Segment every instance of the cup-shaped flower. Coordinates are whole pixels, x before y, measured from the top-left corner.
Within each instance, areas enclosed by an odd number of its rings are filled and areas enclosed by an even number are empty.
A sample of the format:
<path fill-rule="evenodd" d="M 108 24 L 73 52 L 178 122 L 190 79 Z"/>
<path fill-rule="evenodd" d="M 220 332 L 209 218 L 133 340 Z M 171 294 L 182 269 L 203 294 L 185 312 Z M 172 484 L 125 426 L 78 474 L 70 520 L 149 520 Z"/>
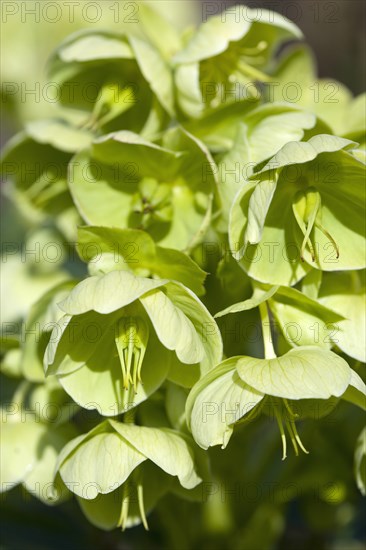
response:
<path fill-rule="evenodd" d="M 69 183 L 71 193 L 81 215 L 89 225 L 141 229 L 147 231 L 160 246 L 181 250 L 191 248 L 202 240 L 211 220 L 212 201 L 216 188 L 216 171 L 214 162 L 204 145 L 180 127 L 165 133 L 163 147 L 146 140 L 139 135 L 128 131 L 115 132 L 95 139 L 90 150 L 76 155 L 70 164 Z"/>
<path fill-rule="evenodd" d="M 45 356 L 45 366 L 47 374 L 56 374 L 62 386 L 77 403 L 88 409 L 97 409 L 102 415 L 109 416 L 119 414 L 132 404 L 136 405 L 144 400 L 160 386 L 167 377 L 189 388 L 200 376 L 221 359 L 222 349 L 221 337 L 215 322 L 207 310 L 195 295 L 180 283 L 166 280 L 156 280 L 138 277 L 126 271 L 114 271 L 102 276 L 90 277 L 77 285 L 59 306 L 66 314 L 52 332 Z"/>
<path fill-rule="evenodd" d="M 266 10 L 260 10 L 260 18 L 257 11 L 238 5 L 205 21 L 191 37 L 184 49 L 176 54 L 172 61 L 176 64 L 175 79 L 179 109 L 188 117 L 199 117 L 207 109 L 217 108 L 220 104 L 245 98 L 250 99 L 258 93 L 253 82 L 265 82 L 271 79 L 267 73 L 275 48 L 283 41 L 290 38 L 301 38 L 301 30 L 283 16 Z"/>
<path fill-rule="evenodd" d="M 304 142 L 289 142 L 258 172 L 253 175 L 237 194 L 230 213 L 229 232 L 231 247 L 244 270 L 252 277 L 259 281 L 274 284 L 292 285 L 302 278 L 312 267 L 325 271 L 360 269 L 365 267 L 365 227 L 364 223 L 365 187 L 365 166 L 347 150 L 355 146 L 354 142 L 329 135 L 317 135 Z"/>
<path fill-rule="evenodd" d="M 331 351 L 313 346 L 303 346 L 291 350 L 282 356 L 269 359 L 236 356 L 226 360 L 204 376 L 192 389 L 187 400 L 186 409 L 187 420 L 195 440 L 200 446 L 206 449 L 211 446 L 220 444 L 225 448 L 232 434 L 235 425 L 239 420 L 253 418 L 270 399 L 280 429 L 283 447 L 283 458 L 285 458 L 287 445 L 284 424 L 287 429 L 296 453 L 299 447 L 305 450 L 298 435 L 295 424 L 299 408 L 292 405 L 300 400 L 328 400 L 333 396 L 337 398 L 341 397 L 365 409 L 365 385 L 355 371 L 350 368 L 346 361 Z M 283 411 L 287 411 L 283 419 Z"/>
<path fill-rule="evenodd" d="M 114 129 L 123 127 L 139 132 L 143 130 L 144 126 L 149 127 L 149 116 L 153 114 L 152 120 L 159 123 L 154 130 L 158 130 L 160 123 L 158 113 L 166 112 L 173 116 L 174 111 L 173 98 L 173 78 L 167 62 L 156 48 L 146 39 L 133 34 L 89 30 L 76 33 L 67 38 L 54 53 L 49 62 L 49 77 L 60 86 L 59 98 L 62 104 L 89 112 L 84 125 L 94 130 L 110 131 Z"/>
<path fill-rule="evenodd" d="M 169 428 L 154 428 L 108 420 L 99 425 L 86 434 L 77 437 L 66 445 L 60 453 L 56 470 L 60 475 L 66 486 L 77 495 L 82 509 L 90 521 L 99 527 L 107 530 L 118 526 L 123 529 L 142 522 L 148 529 L 146 515 L 162 495 L 174 487 L 175 476 L 184 489 L 191 490 L 202 482 L 202 463 L 205 459 L 189 437 Z"/>

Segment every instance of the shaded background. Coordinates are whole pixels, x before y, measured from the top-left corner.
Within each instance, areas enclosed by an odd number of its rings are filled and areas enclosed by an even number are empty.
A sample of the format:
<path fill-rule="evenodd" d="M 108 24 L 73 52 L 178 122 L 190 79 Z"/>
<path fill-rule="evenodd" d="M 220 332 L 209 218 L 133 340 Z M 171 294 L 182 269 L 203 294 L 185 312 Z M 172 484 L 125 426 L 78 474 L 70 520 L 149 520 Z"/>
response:
<path fill-rule="evenodd" d="M 152 530 L 147 534 L 142 528 L 132 529 L 122 535 L 118 532 L 104 533 L 90 526 L 74 501 L 55 508 L 46 507 L 17 488 L 3 496 L 0 501 L 2 550 L 94 549 L 119 550 L 192 550 L 196 548 L 208 550 L 262 550 L 269 548 L 280 550 L 365 550 L 365 503 L 356 489 L 349 466 L 353 460 L 353 447 L 362 417 L 343 407 L 337 415 L 337 423 L 308 423 L 307 434 L 313 444 L 319 445 L 302 470 L 302 484 L 309 483 L 312 489 L 305 499 L 295 499 L 283 516 L 283 503 L 267 499 L 251 516 L 242 497 L 235 494 L 235 479 L 250 481 L 251 472 L 241 472 L 241 464 L 232 464 L 234 453 L 252 452 L 255 462 L 270 438 L 278 439 L 277 429 L 264 426 L 257 431 L 264 441 L 252 441 L 250 431 L 234 438 L 227 452 L 213 449 L 212 460 L 221 460 L 220 467 L 231 480 L 228 486 L 219 488 L 220 497 L 202 511 L 198 506 L 168 497 L 151 517 Z M 1 141 L 2 145 L 28 121 L 52 115 L 56 106 L 41 95 L 36 101 L 30 90 L 44 87 L 46 60 L 51 51 L 68 34 L 82 28 L 116 28 L 111 8 L 116 1 L 101 0 L 102 18 L 94 24 L 83 17 L 82 8 L 87 1 L 80 1 L 72 23 L 60 0 L 62 19 L 53 23 L 41 16 L 38 22 L 30 12 L 46 2 L 32 1 L 1 2 L 2 18 L 1 49 L 2 94 L 1 109 Z M 302 30 L 318 61 L 319 76 L 337 79 L 347 85 L 355 95 L 365 89 L 365 41 L 364 24 L 366 3 L 361 0 L 311 1 L 249 1 L 244 4 L 252 8 L 274 9 L 294 21 Z M 182 0 L 149 1 L 181 27 L 198 22 L 204 16 L 241 2 L 201 2 Z M 9 202 L 2 199 L 2 240 L 21 241 L 25 229 Z M 320 494 L 334 478 L 334 470 L 339 469 L 351 487 L 345 501 L 342 482 L 328 486 L 328 494 Z M 334 449 L 333 455 L 318 442 L 323 429 Z M 269 484 L 279 477 L 270 459 L 266 468 Z M 234 519 L 224 516 L 223 493 L 230 502 Z M 291 478 L 296 487 L 299 463 L 295 462 Z M 346 435 L 339 430 L 339 424 L 349 426 Z M 29 11 L 25 16 L 21 4 L 25 5 Z M 258 500 L 253 499 L 252 509 L 257 507 Z M 50 9 L 49 20 L 56 16 Z M 271 538 L 280 540 L 272 545 Z M 121 1 L 122 9 L 128 2 Z M 94 16 L 90 10 L 89 19 Z M 349 469 L 346 475 L 342 469 Z"/>

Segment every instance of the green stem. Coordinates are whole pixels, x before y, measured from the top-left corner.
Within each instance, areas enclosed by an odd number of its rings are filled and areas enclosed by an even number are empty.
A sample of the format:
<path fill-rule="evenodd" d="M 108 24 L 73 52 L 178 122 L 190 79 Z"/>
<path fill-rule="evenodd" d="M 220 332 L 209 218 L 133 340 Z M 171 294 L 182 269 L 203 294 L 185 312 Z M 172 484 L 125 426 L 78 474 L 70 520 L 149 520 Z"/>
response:
<path fill-rule="evenodd" d="M 259 306 L 262 328 L 263 339 L 265 359 L 272 359 L 276 358 L 276 354 L 273 346 L 271 330 L 269 317 L 267 303 L 263 301 Z"/>

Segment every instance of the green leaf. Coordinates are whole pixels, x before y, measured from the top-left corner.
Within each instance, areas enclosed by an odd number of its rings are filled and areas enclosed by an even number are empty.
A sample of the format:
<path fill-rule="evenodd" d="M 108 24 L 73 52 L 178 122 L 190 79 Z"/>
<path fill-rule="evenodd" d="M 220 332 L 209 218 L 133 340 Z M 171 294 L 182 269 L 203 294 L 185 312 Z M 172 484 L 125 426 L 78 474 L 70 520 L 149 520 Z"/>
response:
<path fill-rule="evenodd" d="M 278 286 L 274 286 L 267 290 L 264 290 L 258 286 L 255 286 L 253 290 L 253 294 L 251 298 L 241 302 L 232 305 L 219 312 L 215 316 L 215 318 L 221 317 L 228 314 L 237 312 L 250 310 L 258 306 L 262 303 L 270 299 L 277 291 L 279 287 Z"/>
<path fill-rule="evenodd" d="M 233 424 L 249 412 L 263 399 L 264 395 L 246 384 L 239 377 L 236 368 L 239 357 L 233 357 L 226 360 L 209 372 L 195 384 L 188 397 L 186 405 L 186 416 L 195 441 L 204 449 L 219 444 L 225 448 L 233 432 Z"/>
<path fill-rule="evenodd" d="M 308 399 L 312 398 L 327 399 L 332 396 L 338 397 L 342 395 L 350 383 L 351 371 L 348 365 L 341 357 L 330 351 L 313 346 L 304 346 L 292 350 L 280 357 L 273 359 L 259 359 L 244 357 L 237 362 L 237 370 L 241 379 L 258 391 L 274 396 L 291 399 Z"/>
<path fill-rule="evenodd" d="M 77 249 L 80 257 L 85 261 L 90 263 L 90 267 L 94 270 L 129 269 L 138 273 L 142 270 L 146 270 L 150 273 L 159 277 L 180 281 L 199 295 L 205 293 L 203 284 L 206 274 L 189 256 L 176 250 L 163 248 L 156 245 L 151 237 L 144 231 L 132 229 L 123 229 L 103 227 L 84 226 L 78 229 L 78 240 Z M 113 255 L 108 258 L 110 266 L 104 262 L 106 252 Z"/>

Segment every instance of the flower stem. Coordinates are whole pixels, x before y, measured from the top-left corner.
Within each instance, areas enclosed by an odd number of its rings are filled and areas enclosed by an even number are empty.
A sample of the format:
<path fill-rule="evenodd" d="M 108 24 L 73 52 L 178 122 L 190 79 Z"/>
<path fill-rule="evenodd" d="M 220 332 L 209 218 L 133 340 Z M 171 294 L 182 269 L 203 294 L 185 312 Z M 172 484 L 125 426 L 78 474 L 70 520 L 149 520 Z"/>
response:
<path fill-rule="evenodd" d="M 272 359 L 276 358 L 276 354 L 274 350 L 272 339 L 271 329 L 268 311 L 267 302 L 262 302 L 264 303 L 259 304 L 259 308 L 261 320 L 262 328 L 263 339 L 264 349 L 264 354 L 266 359 Z"/>

